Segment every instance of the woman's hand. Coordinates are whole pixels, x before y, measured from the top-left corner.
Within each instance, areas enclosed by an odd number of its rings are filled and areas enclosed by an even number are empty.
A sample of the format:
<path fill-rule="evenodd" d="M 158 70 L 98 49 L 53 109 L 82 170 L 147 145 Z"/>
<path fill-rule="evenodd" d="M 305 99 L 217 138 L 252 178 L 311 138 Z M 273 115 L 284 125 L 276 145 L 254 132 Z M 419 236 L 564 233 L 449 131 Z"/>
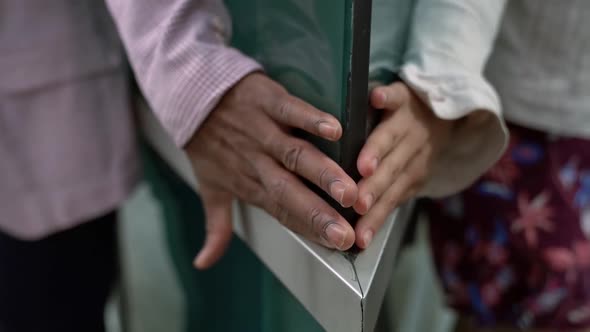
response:
<path fill-rule="evenodd" d="M 356 242 L 359 247 L 366 248 L 391 212 L 402 203 L 414 197 L 420 190 L 429 177 L 433 164 L 449 142 L 455 122 L 440 119 L 403 83 L 398 82 L 388 86 L 376 87 L 371 93 L 371 103 L 374 108 L 383 110 L 382 120 L 369 137 L 358 158 L 357 166 L 363 178 L 359 184 L 359 198 L 353 208 L 362 216 L 356 227 Z"/>

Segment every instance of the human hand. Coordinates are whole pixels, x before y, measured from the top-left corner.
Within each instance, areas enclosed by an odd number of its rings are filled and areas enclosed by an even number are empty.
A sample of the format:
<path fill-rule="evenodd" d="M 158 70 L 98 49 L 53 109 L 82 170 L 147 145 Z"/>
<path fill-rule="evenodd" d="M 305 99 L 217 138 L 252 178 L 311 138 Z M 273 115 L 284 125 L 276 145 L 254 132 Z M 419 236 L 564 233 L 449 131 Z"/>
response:
<path fill-rule="evenodd" d="M 231 204 L 234 197 L 264 209 L 289 229 L 325 246 L 345 251 L 354 244 L 355 234 L 350 224 L 323 200 L 304 185 L 297 175 L 307 179 L 328 193 L 343 206 L 351 207 L 358 198 L 357 185 L 337 164 L 309 143 L 290 135 L 291 128 L 298 128 L 325 139 L 335 141 L 341 137 L 342 129 L 337 119 L 292 96 L 278 84 L 262 74 L 256 73 L 247 76 L 229 91 L 187 145 L 186 149 L 200 185 L 200 192 L 206 215 L 207 235 L 205 243 L 195 261 L 195 266 L 201 269 L 210 267 L 224 254 L 232 235 Z"/>
<path fill-rule="evenodd" d="M 455 122 L 440 119 L 403 83 L 398 82 L 391 85 L 378 87 L 372 90 L 370 98 L 373 107 L 383 111 L 382 120 L 369 137 L 359 156 L 357 164 L 359 172 L 364 177 L 359 183 L 359 198 L 353 208 L 362 216 L 356 226 L 356 242 L 359 247 L 364 248 L 368 247 L 374 236 L 390 213 L 401 204 L 417 194 L 429 177 L 432 166 L 449 141 Z"/>

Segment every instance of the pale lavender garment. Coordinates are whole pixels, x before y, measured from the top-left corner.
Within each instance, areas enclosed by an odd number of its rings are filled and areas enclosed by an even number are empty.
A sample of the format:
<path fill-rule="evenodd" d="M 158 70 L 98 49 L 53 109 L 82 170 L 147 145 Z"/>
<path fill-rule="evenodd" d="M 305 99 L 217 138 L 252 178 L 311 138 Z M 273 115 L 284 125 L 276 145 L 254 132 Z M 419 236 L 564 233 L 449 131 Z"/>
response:
<path fill-rule="evenodd" d="M 231 20 L 222 0 L 107 0 L 118 27 L 136 76 L 148 101 L 166 128 L 179 146 L 184 145 L 228 89 L 250 72 L 260 69 L 260 65 L 237 50 L 226 46 L 231 36 Z"/>
<path fill-rule="evenodd" d="M 71 227 L 116 208 L 128 195 L 138 178 L 138 163 L 125 62 L 115 29 L 103 2 L 90 0 L 0 0 L 0 112 L 0 229 L 19 238 L 36 239 Z M 223 45 L 229 34 L 228 16 L 220 1 L 150 0 L 110 0 L 110 5 L 141 87 L 154 110 L 179 145 L 185 144 L 225 92 L 246 74 L 259 69 L 259 64 Z"/>

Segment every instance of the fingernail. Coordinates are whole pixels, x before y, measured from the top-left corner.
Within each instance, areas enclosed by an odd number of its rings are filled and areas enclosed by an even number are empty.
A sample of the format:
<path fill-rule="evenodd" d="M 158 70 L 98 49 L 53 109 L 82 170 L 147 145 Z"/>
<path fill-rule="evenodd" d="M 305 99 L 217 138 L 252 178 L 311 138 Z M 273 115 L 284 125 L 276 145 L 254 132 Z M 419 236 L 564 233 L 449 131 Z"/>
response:
<path fill-rule="evenodd" d="M 340 225 L 336 223 L 333 223 L 328 226 L 326 230 L 325 229 L 326 236 L 330 244 L 339 249 L 342 249 L 343 246 L 346 238 L 346 232 L 344 228 Z"/>
<path fill-rule="evenodd" d="M 322 136 L 327 137 L 334 139 L 337 137 L 338 131 L 338 127 L 328 122 L 321 122 L 319 125 L 319 131 Z"/>
<path fill-rule="evenodd" d="M 374 194 L 366 194 L 363 199 L 365 207 L 366 207 L 367 211 L 371 209 L 374 200 L 373 195 Z"/>
<path fill-rule="evenodd" d="M 365 247 L 368 247 L 372 241 L 374 234 L 375 233 L 371 230 L 366 230 L 363 235 L 363 239 Z"/>
<path fill-rule="evenodd" d="M 345 192 L 347 188 L 345 184 L 338 180 L 337 180 L 331 183 L 330 186 L 330 191 L 333 198 L 336 199 L 342 206 Z"/>

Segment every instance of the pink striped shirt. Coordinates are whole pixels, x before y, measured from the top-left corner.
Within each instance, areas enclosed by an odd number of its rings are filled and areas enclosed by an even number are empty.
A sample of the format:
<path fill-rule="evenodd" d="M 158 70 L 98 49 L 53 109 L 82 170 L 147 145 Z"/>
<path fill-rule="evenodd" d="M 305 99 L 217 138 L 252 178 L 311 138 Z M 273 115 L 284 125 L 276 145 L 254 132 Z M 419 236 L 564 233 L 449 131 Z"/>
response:
<path fill-rule="evenodd" d="M 103 2 L 91 0 L 2 0 L 3 23 L 0 30 L 0 105 L 0 230 L 24 239 L 36 239 L 74 226 L 118 207 L 128 195 L 138 180 L 138 165 L 134 129 L 130 110 L 131 100 L 124 54 L 117 35 L 121 37 L 137 79 L 145 96 L 161 121 L 179 146 L 185 144 L 227 90 L 247 74 L 260 68 L 258 64 L 225 44 L 231 33 L 229 17 L 221 0 L 108 0 L 107 4 L 118 28 L 118 33 Z"/>

